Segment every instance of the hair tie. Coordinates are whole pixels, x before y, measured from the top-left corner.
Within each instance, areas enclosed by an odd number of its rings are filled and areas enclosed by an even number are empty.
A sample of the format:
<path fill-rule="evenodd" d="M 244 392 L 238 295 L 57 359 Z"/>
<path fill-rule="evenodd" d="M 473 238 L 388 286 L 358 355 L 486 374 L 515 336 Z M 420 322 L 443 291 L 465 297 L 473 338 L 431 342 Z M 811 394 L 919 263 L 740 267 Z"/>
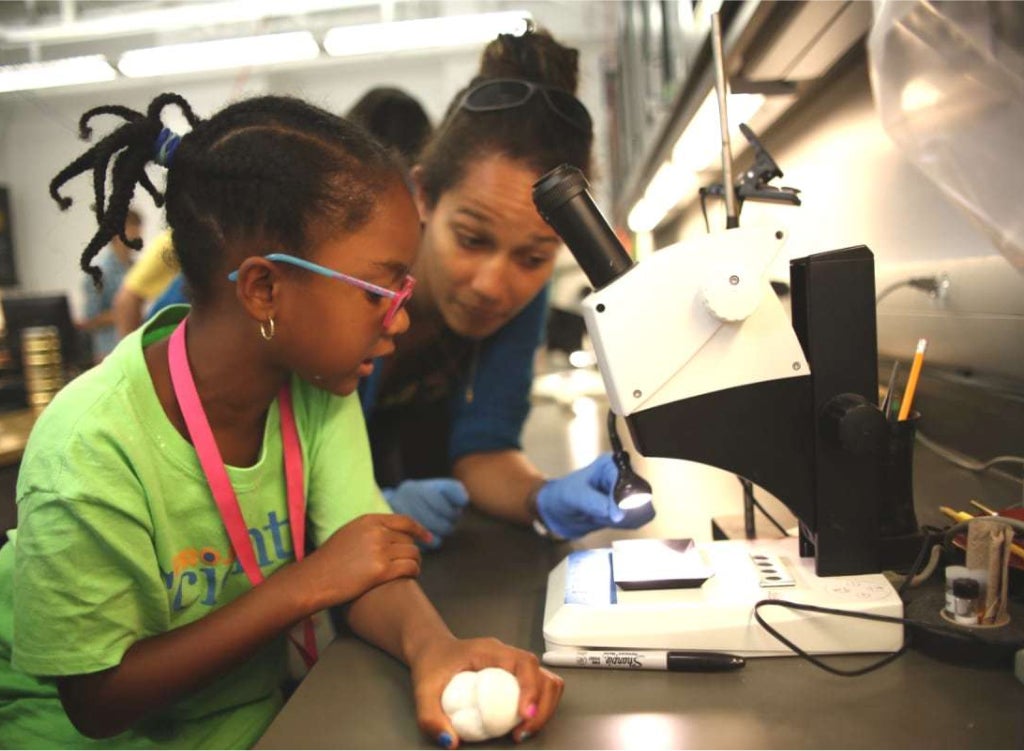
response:
<path fill-rule="evenodd" d="M 165 167 L 169 167 L 174 154 L 181 140 L 181 136 L 177 134 L 165 127 L 161 131 L 156 139 L 154 161 L 159 165 Z"/>

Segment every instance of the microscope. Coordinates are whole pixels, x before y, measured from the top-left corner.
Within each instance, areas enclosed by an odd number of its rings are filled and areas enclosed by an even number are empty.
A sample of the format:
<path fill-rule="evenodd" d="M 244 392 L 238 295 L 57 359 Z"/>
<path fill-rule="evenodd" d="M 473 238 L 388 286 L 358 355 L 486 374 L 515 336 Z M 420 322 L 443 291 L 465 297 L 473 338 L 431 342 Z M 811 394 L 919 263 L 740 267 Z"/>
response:
<path fill-rule="evenodd" d="M 879 407 L 873 255 L 864 245 L 816 254 L 790 261 L 790 313 L 773 290 L 767 273 L 787 238 L 782 226 L 736 227 L 664 248 L 635 264 L 595 205 L 583 174 L 564 164 L 537 180 L 532 196 L 541 215 L 564 240 L 595 289 L 581 304 L 612 411 L 624 420 L 637 451 L 647 457 L 685 459 L 727 470 L 775 495 L 799 519 L 799 536 L 773 540 L 729 540 L 695 544 L 675 560 L 689 561 L 694 576 L 679 575 L 666 588 L 621 586 L 615 547 L 571 552 L 550 574 L 544 620 L 546 648 L 638 648 L 725 651 L 752 657 L 792 654 L 754 621 L 754 605 L 762 600 L 781 600 L 833 609 L 830 613 L 771 608 L 772 625 L 810 654 L 896 652 L 904 643 L 901 625 L 844 616 L 842 612 L 901 617 L 902 601 L 881 571 L 909 566 L 922 543 L 910 499 L 892 490 L 894 472 L 887 449 L 889 427 Z"/>

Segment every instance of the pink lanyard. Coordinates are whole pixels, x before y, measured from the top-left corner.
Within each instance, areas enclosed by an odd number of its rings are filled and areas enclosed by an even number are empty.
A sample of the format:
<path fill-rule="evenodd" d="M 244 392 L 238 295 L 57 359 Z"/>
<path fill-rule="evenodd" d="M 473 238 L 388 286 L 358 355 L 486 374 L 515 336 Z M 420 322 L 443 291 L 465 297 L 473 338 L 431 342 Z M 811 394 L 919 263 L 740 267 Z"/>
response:
<path fill-rule="evenodd" d="M 264 579 L 255 555 L 244 518 L 198 394 L 188 361 L 185 344 L 186 317 L 171 335 L 169 346 L 169 364 L 173 389 L 202 468 L 219 511 L 234 552 L 252 585 L 257 587 Z M 290 389 L 285 384 L 278 395 L 287 495 L 288 517 L 296 561 L 301 561 L 305 553 L 305 505 L 301 448 L 294 417 Z M 304 622 L 304 647 L 292 638 L 308 669 L 317 660 L 317 652 L 312 620 L 308 618 Z"/>

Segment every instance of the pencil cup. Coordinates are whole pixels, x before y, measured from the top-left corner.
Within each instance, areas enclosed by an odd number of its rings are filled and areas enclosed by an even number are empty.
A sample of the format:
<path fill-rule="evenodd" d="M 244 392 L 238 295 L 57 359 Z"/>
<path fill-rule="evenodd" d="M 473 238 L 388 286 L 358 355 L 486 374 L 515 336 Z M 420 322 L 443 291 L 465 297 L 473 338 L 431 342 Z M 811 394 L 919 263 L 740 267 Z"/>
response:
<path fill-rule="evenodd" d="M 916 429 L 920 414 L 913 411 L 906 421 L 887 422 L 887 436 L 884 453 L 881 458 L 882 466 L 881 477 L 882 487 L 880 513 L 880 532 L 883 537 L 897 537 L 916 533 L 919 529 L 914 506 L 913 477 L 913 457 Z"/>

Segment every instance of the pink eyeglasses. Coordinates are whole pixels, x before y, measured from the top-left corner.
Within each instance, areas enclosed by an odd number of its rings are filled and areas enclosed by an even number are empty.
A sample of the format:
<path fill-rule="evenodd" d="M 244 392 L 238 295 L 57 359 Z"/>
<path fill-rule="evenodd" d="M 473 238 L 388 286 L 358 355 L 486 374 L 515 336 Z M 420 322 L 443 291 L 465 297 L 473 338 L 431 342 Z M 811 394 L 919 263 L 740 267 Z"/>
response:
<path fill-rule="evenodd" d="M 405 275 L 399 290 L 394 291 L 328 268 L 298 257 L 282 253 L 272 253 L 264 256 L 267 260 L 291 264 L 312 272 L 348 283 L 375 295 L 391 300 L 382 322 L 382 329 L 389 328 L 395 317 L 411 297 L 416 281 L 411 275 Z M 238 274 L 237 269 L 228 275 L 229 281 L 236 281 Z"/>

